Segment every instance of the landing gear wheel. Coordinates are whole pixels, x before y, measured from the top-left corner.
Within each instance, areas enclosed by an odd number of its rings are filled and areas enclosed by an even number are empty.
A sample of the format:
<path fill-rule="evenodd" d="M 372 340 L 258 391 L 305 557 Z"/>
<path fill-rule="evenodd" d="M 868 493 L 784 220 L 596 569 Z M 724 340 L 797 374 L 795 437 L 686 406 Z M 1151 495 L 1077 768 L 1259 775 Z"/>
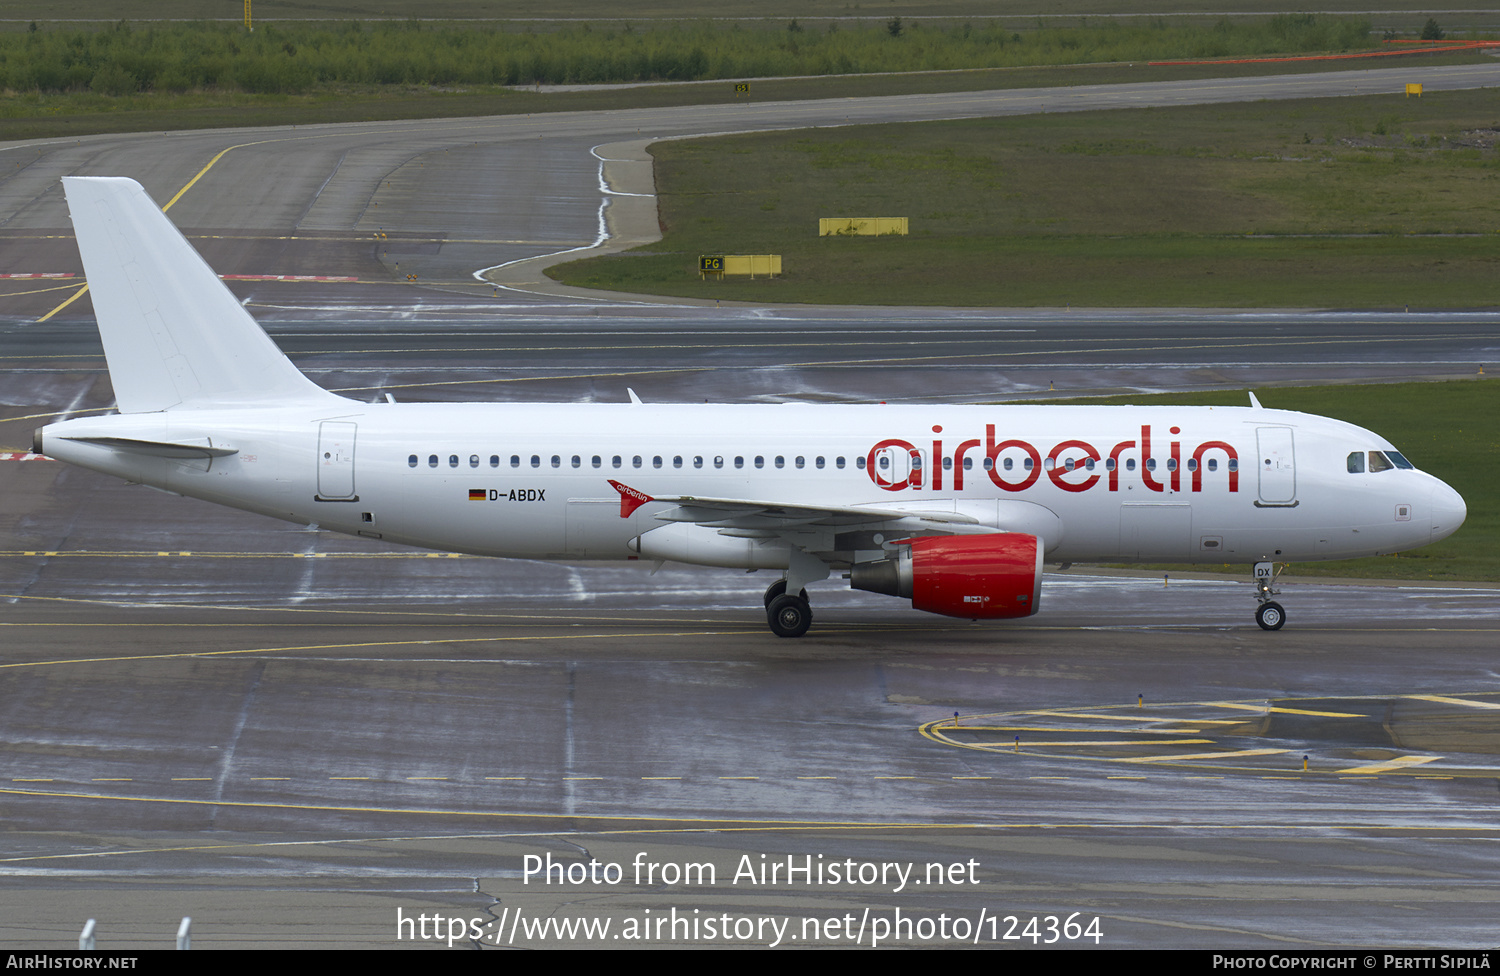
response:
<path fill-rule="evenodd" d="M 800 637 L 806 633 L 812 623 L 812 613 L 809 602 L 804 599 L 783 594 L 771 601 L 767 609 L 768 624 L 772 632 L 780 637 Z"/>
<path fill-rule="evenodd" d="M 1256 621 L 1261 628 L 1268 631 L 1273 631 L 1281 629 L 1285 622 L 1286 616 L 1283 607 L 1274 601 L 1268 601 L 1260 605 L 1256 611 Z"/>
<path fill-rule="evenodd" d="M 783 578 L 772 583 L 765 591 L 763 605 L 768 609 L 774 600 L 785 593 L 787 586 L 787 581 Z M 807 592 L 804 587 L 800 592 L 800 596 L 803 601 L 807 601 Z"/>

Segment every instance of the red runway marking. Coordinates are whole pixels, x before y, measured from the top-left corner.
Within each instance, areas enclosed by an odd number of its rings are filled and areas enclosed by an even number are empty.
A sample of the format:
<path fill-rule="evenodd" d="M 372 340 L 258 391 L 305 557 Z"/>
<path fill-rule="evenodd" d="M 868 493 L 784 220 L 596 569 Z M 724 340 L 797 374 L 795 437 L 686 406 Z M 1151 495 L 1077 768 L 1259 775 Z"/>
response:
<path fill-rule="evenodd" d="M 302 275 L 262 275 L 240 274 L 227 274 L 219 276 L 226 280 L 286 281 L 354 282 L 358 281 L 356 276 Z"/>

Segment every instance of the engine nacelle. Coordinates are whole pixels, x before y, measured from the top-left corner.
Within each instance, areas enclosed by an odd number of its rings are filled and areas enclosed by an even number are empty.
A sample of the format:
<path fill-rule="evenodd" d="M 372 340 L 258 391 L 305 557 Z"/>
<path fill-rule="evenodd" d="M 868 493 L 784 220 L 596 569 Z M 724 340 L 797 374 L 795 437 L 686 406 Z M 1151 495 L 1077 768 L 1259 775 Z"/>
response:
<path fill-rule="evenodd" d="M 1039 606 L 1044 547 L 1038 537 L 1016 533 L 917 538 L 893 558 L 852 565 L 849 579 L 853 588 L 910 598 L 915 609 L 949 616 L 973 619 L 999 619 L 1025 617 L 1035 613 Z"/>

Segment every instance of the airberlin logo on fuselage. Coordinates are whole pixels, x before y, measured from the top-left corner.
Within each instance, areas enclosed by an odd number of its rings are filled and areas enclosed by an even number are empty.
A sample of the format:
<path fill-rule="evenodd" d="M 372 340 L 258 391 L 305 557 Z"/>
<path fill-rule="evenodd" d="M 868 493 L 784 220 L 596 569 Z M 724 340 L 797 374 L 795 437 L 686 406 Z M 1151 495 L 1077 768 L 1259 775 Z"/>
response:
<path fill-rule="evenodd" d="M 1183 451 L 1181 440 L 1169 440 L 1163 463 L 1153 456 L 1152 425 L 1142 425 L 1138 439 L 1119 441 L 1105 454 L 1089 442 L 1079 439 L 1064 440 L 1051 447 L 1044 457 L 1039 448 L 1028 441 L 1016 438 L 997 440 L 995 425 L 989 424 L 984 439 L 964 439 L 949 451 L 940 437 L 932 439 L 930 453 L 901 438 L 887 438 L 874 444 L 865 459 L 865 471 L 875 485 L 887 491 L 922 490 L 930 479 L 931 490 L 943 490 L 945 476 L 951 476 L 951 490 L 961 491 L 965 488 L 966 460 L 972 461 L 971 452 L 983 456 L 982 471 L 994 485 L 1008 492 L 1024 492 L 1038 483 L 1044 472 L 1052 483 L 1066 492 L 1084 492 L 1103 482 L 1109 492 L 1119 492 L 1122 468 L 1131 478 L 1137 474 L 1148 491 L 1182 491 Z M 1187 465 L 1191 492 L 1202 492 L 1205 467 L 1215 471 L 1221 458 L 1226 462 L 1228 492 L 1238 492 L 1238 453 L 1231 444 L 1214 439 L 1193 446 Z M 1158 465 L 1165 468 L 1164 480 L 1157 480 Z M 1182 430 L 1174 425 L 1169 432 L 1175 438 Z M 932 426 L 933 435 L 942 434 L 942 426 Z M 1107 456 L 1102 475 L 1095 470 Z"/>

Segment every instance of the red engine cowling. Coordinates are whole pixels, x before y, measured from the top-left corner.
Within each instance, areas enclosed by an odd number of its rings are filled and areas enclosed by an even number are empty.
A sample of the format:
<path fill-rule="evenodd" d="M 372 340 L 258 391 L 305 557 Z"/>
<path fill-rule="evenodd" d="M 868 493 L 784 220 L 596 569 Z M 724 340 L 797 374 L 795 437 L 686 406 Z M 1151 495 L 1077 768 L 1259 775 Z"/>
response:
<path fill-rule="evenodd" d="M 910 598 L 915 609 L 956 617 L 974 619 L 1000 619 L 1030 616 L 1039 608 L 1043 547 L 1035 536 L 1017 533 L 999 533 L 979 535 L 917 538 L 893 558 L 852 565 L 849 579 L 853 588 Z"/>

